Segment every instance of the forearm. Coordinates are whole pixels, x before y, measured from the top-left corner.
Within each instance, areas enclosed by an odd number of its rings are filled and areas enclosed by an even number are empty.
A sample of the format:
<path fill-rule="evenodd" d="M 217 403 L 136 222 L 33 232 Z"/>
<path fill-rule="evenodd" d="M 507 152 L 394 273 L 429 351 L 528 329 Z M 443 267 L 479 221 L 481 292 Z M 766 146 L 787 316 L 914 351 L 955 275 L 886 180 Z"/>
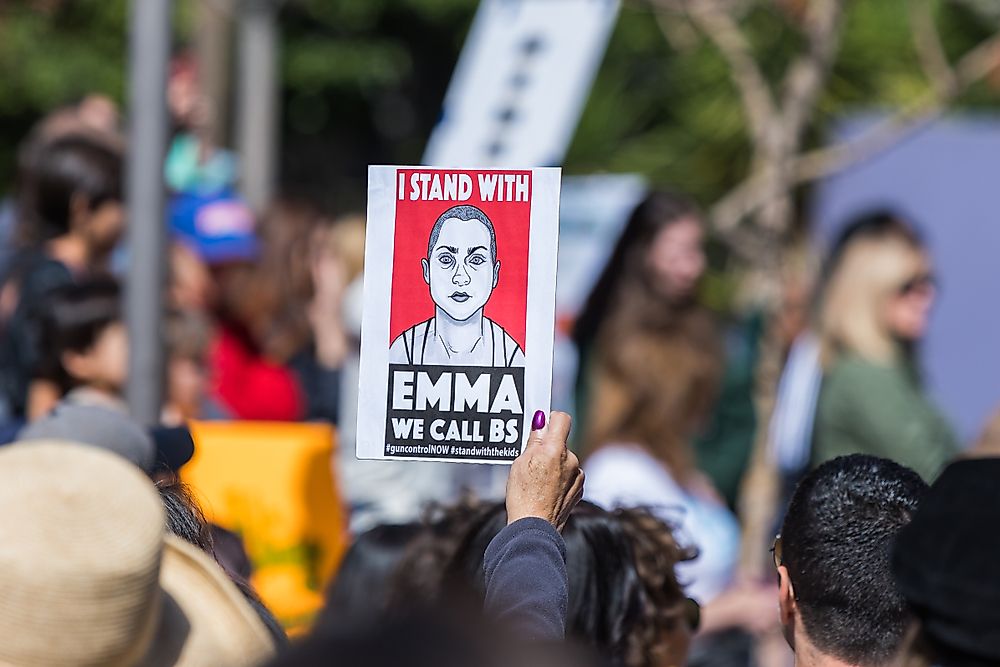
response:
<path fill-rule="evenodd" d="M 529 517 L 514 522 L 502 530 L 488 546 L 484 559 L 486 587 L 485 610 L 488 615 L 507 622 L 530 638 L 544 640 L 564 638 L 568 601 L 568 583 L 565 558 L 565 545 L 560 535 L 551 524 L 541 518 Z"/>

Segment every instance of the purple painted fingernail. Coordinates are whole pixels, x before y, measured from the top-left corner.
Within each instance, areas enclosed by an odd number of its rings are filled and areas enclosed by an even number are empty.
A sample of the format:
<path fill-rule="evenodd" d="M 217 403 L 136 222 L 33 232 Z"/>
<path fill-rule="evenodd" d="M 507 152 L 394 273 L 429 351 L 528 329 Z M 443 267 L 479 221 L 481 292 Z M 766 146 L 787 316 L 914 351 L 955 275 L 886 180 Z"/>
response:
<path fill-rule="evenodd" d="M 534 414 L 532 422 L 532 430 L 538 430 L 544 428 L 546 421 L 545 415 L 543 411 L 537 410 Z"/>

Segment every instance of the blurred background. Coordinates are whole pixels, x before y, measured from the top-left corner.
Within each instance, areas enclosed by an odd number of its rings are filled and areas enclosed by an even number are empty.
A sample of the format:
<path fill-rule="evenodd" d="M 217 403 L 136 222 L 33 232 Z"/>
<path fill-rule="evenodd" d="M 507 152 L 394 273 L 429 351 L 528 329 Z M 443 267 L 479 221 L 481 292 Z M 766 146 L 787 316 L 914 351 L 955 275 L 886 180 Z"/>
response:
<path fill-rule="evenodd" d="M 263 596 L 290 628 L 309 621 L 353 531 L 417 518 L 426 502 L 452 502 L 469 489 L 486 498 L 502 495 L 505 469 L 436 464 L 359 462 L 353 456 L 367 168 L 371 164 L 564 168 L 553 406 L 575 415 L 575 447 L 595 456 L 620 441 L 644 446 L 689 495 L 721 512 L 717 588 L 766 577 L 767 546 L 789 483 L 824 456 L 864 449 L 865 437 L 844 437 L 844 424 L 864 423 L 904 449 L 898 457 L 932 478 L 942 451 L 995 446 L 988 423 L 1000 396 L 1000 313 L 989 304 L 1000 277 L 1000 207 L 1000 3 L 990 0 L 118 0 L 3 0 L 0 5 L 0 316 L 4 329 L 2 421 L 8 437 L 82 384 L 126 400 L 141 422 L 192 426 L 198 451 L 182 472 L 206 501 L 209 517 L 243 537 Z M 47 343 L 24 343 L 23 322 L 48 321 L 31 276 L 53 273 L 37 257 L 68 267 L 71 284 L 111 275 L 120 288 L 128 331 L 129 379 L 66 364 L 66 354 L 94 347 L 31 334 Z M 868 356 L 871 339 L 889 341 L 893 363 L 843 371 L 843 397 L 867 389 L 881 414 L 867 416 L 833 395 L 838 360 Z M 899 225 L 909 253 L 893 273 L 893 244 L 852 255 L 854 232 L 866 242 Z M 759 600 L 746 593 L 731 626 L 754 632 Z M 638 359 L 607 351 L 607 340 L 635 334 Z M 621 291 L 637 284 L 647 299 L 625 304 Z M 883 366 L 905 370 L 879 390 Z M 58 171 L 62 195 L 41 187 Z M 850 325 L 867 319 L 872 331 L 855 336 Z M 837 269 L 868 283 L 851 288 Z M 878 430 L 882 418 L 910 431 Z M 122 211 L 98 210 L 103 202 L 120 202 Z M 88 301 L 92 292 L 60 297 Z"/>

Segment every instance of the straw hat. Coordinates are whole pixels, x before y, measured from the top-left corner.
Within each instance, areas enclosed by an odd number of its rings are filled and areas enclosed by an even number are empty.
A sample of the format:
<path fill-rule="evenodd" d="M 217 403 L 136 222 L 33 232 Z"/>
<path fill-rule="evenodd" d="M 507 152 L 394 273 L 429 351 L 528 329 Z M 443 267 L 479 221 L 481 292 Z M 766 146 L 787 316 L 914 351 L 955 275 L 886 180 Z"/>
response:
<path fill-rule="evenodd" d="M 53 440 L 14 444 L 0 450 L 0 665 L 24 667 L 37 665 L 166 666 L 170 665 L 234 667 L 257 664 L 273 652 L 273 643 L 263 623 L 218 566 L 206 554 L 171 536 L 164 537 L 164 512 L 157 493 L 138 469 L 114 454 L 87 446 Z"/>

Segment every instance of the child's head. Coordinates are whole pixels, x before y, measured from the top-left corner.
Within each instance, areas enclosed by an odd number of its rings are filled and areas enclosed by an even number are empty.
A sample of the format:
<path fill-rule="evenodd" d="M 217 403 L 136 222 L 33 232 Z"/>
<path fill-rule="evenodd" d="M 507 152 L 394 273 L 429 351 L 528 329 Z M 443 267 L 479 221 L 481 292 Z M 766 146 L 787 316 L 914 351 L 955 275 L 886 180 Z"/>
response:
<path fill-rule="evenodd" d="M 120 154 L 105 144 L 85 136 L 70 136 L 54 140 L 39 151 L 23 178 L 21 204 L 22 233 L 29 243 L 41 243 L 71 235 L 82 240 L 86 247 L 90 261 L 96 264 L 106 259 L 118 242 L 124 230 L 125 218 L 122 200 L 122 160 Z"/>
<path fill-rule="evenodd" d="M 108 279 L 95 279 L 58 289 L 47 299 L 41 325 L 41 351 L 40 376 L 58 383 L 65 392 L 80 385 L 118 394 L 123 388 L 127 377 L 128 345 L 127 331 L 121 316 L 120 289 L 116 283 Z"/>
<path fill-rule="evenodd" d="M 203 314 L 196 311 L 177 311 L 168 318 L 166 330 L 167 356 L 167 412 L 170 422 L 181 423 L 189 419 L 198 419 L 205 398 L 208 393 L 207 354 L 212 334 L 210 320 Z"/>

